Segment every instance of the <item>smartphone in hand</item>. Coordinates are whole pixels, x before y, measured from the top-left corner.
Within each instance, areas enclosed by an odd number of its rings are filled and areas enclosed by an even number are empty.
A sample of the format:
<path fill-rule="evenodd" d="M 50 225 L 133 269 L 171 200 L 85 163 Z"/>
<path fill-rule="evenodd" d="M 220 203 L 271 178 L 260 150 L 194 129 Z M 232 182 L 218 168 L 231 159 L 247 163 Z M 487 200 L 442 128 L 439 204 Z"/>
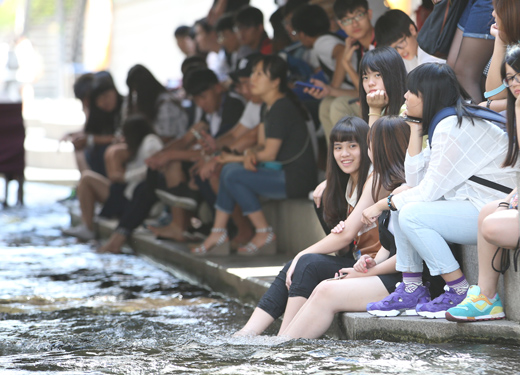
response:
<path fill-rule="evenodd" d="M 421 123 L 423 122 L 422 118 L 415 117 L 409 116 L 405 116 L 404 115 L 403 120 L 407 122 L 417 123 Z"/>

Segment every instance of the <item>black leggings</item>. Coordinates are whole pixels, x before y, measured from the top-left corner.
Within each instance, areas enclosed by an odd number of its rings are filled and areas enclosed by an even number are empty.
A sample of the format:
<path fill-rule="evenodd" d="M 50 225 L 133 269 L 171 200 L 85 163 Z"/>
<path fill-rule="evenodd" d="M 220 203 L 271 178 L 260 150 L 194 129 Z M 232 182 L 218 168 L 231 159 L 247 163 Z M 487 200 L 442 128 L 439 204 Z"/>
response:
<path fill-rule="evenodd" d="M 285 265 L 259 302 L 258 307 L 265 311 L 275 319 L 279 318 L 284 312 L 289 297 L 303 297 L 308 299 L 317 285 L 323 280 L 334 277 L 334 274 L 342 268 L 352 267 L 356 262 L 351 256 L 351 252 L 344 256 L 332 256 L 321 254 L 307 254 L 302 256 L 299 260 L 294 271 L 292 282 L 290 289 L 288 291 L 285 284 L 287 271 L 290 266 L 292 261 Z M 388 292 L 391 293 L 395 290 L 395 285 L 402 280 L 401 273 L 396 272 L 391 274 L 383 275 L 378 275 Z"/>
<path fill-rule="evenodd" d="M 295 268 L 290 289 L 288 290 L 285 284 L 286 280 L 286 273 L 292 262 L 287 263 L 278 275 L 268 290 L 262 297 L 258 305 L 258 307 L 265 311 L 275 319 L 279 318 L 284 312 L 289 297 L 300 297 L 309 298 L 316 286 L 323 280 L 334 277 L 334 274 L 342 268 L 351 267 L 355 264 L 355 260 L 351 257 L 347 256 L 340 257 L 321 254 L 305 254 L 299 260 Z"/>
<path fill-rule="evenodd" d="M 136 228 L 144 222 L 153 206 L 158 200 L 158 199 L 154 191 L 159 188 L 165 188 L 166 184 L 163 175 L 156 171 L 148 169 L 147 173 L 146 180 L 137 185 L 135 189 L 131 200 L 121 217 L 116 231 L 124 236 L 129 237 Z"/>

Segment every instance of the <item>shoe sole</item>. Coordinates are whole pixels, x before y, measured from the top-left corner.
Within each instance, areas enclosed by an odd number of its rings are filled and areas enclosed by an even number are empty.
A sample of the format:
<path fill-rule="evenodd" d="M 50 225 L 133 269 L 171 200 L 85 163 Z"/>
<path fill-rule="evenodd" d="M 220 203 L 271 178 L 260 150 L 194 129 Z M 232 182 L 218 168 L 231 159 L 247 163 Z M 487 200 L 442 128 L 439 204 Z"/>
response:
<path fill-rule="evenodd" d="M 446 317 L 446 311 L 432 312 L 427 312 L 421 311 L 416 313 L 418 315 L 425 318 L 432 319 L 445 319 Z"/>
<path fill-rule="evenodd" d="M 391 310 L 387 311 L 379 310 L 374 310 L 366 311 L 370 314 L 374 316 L 381 317 L 393 317 L 401 315 L 410 316 L 417 316 L 417 312 L 414 310 L 408 309 L 410 310 Z"/>
<path fill-rule="evenodd" d="M 447 320 L 455 322 L 468 322 L 485 321 L 498 320 L 505 319 L 505 313 L 501 313 L 492 315 L 485 315 L 477 317 L 464 317 L 454 316 L 449 313 L 449 312 L 446 312 L 445 316 Z"/>
<path fill-rule="evenodd" d="M 208 250 L 205 252 L 198 252 L 194 251 L 194 249 L 191 250 L 191 254 L 199 257 L 218 256 L 229 256 L 230 254 L 230 246 L 229 241 L 227 241 L 223 243 L 212 247 Z"/>
<path fill-rule="evenodd" d="M 177 207 L 192 211 L 196 211 L 197 207 L 197 203 L 194 199 L 176 196 L 168 193 L 162 190 L 157 189 L 155 192 L 158 198 L 165 204 L 169 206 Z"/>

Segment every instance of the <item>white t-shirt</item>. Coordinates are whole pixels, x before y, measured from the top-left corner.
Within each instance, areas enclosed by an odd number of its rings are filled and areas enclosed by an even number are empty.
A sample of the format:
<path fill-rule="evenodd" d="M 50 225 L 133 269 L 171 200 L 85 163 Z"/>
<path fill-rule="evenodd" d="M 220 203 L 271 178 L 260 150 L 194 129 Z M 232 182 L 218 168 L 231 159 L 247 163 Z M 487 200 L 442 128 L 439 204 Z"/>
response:
<path fill-rule="evenodd" d="M 209 69 L 213 71 L 217 76 L 220 82 L 226 81 L 229 77 L 229 69 L 224 51 L 221 49 L 218 53 L 213 51 L 209 52 L 206 58 L 206 62 Z"/>
<path fill-rule="evenodd" d="M 249 129 L 253 129 L 260 123 L 261 119 L 261 104 L 254 103 L 250 101 L 246 104 L 243 114 L 239 121 L 240 124 Z"/>
<path fill-rule="evenodd" d="M 128 162 L 126 166 L 124 179 L 127 184 L 124 192 L 125 198 L 131 199 L 134 190 L 137 185 L 146 178 L 147 170 L 147 165 L 145 164 L 145 160 L 159 151 L 163 148 L 163 144 L 160 138 L 154 134 L 148 134 L 142 141 L 136 154 L 135 158 Z"/>
<path fill-rule="evenodd" d="M 321 63 L 327 67 L 330 71 L 334 72 L 336 68 L 336 60 L 332 56 L 334 48 L 338 45 L 344 45 L 344 41 L 333 35 L 327 34 L 319 37 L 315 42 L 313 46 L 313 51 L 321 65 Z M 339 86 L 343 89 L 352 89 L 355 87 L 344 82 Z M 353 66 L 357 66 L 357 58 L 354 53 L 352 60 L 353 62 Z"/>
<path fill-rule="evenodd" d="M 438 58 L 434 56 L 429 54 L 423 50 L 419 46 L 418 48 L 417 55 L 413 59 L 409 60 L 403 59 L 404 64 L 406 69 L 408 73 L 414 69 L 418 66 L 427 63 L 438 63 L 445 64 L 446 60 Z"/>
<path fill-rule="evenodd" d="M 338 38 L 332 35 L 327 34 L 319 37 L 315 42 L 313 46 L 313 51 L 322 63 L 333 72 L 336 68 L 336 60 L 332 56 L 334 48 L 339 44 L 344 46 L 344 43 Z"/>

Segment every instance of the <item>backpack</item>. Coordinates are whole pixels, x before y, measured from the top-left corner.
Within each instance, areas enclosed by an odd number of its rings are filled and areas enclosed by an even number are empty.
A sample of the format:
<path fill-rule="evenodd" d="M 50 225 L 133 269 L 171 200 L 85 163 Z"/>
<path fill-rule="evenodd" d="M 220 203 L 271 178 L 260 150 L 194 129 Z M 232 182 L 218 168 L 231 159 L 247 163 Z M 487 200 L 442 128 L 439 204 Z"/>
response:
<path fill-rule="evenodd" d="M 473 107 L 466 107 L 467 110 L 476 117 L 489 121 L 504 131 L 506 131 L 506 118 L 500 114 L 487 108 L 481 107 L 477 108 Z M 454 107 L 447 107 L 436 113 L 431 122 L 428 131 L 428 138 L 431 149 L 432 145 L 433 135 L 436 127 L 440 121 L 449 116 L 458 115 Z M 472 175 L 469 180 L 493 189 L 509 194 L 513 189 L 486 179 Z"/>

